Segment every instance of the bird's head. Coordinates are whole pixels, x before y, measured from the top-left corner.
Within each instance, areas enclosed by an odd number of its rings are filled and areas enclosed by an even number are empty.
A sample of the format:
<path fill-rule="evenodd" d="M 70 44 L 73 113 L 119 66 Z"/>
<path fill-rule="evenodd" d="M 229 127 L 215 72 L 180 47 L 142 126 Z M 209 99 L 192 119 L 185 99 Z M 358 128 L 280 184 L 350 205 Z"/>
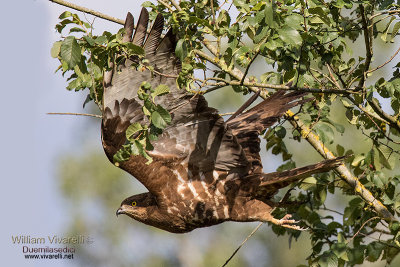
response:
<path fill-rule="evenodd" d="M 134 219 L 142 222 L 146 220 L 149 216 L 149 212 L 155 208 L 156 208 L 157 204 L 153 196 L 149 193 L 144 193 L 140 194 L 134 195 L 123 200 L 119 208 L 116 213 L 117 216 L 121 214 L 125 214 Z"/>

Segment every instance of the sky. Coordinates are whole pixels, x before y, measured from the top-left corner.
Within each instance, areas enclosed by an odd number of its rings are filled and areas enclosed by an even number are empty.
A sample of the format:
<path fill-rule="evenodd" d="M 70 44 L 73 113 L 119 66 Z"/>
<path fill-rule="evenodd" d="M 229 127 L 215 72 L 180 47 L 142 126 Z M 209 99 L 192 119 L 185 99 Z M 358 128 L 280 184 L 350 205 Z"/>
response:
<path fill-rule="evenodd" d="M 2 98 L 0 107 L 2 124 L 0 133 L 1 147 L 1 175 L 3 184 L 0 188 L 1 209 L 3 213 L 0 223 L 0 261 L 2 266 L 68 266 L 68 260 L 24 260 L 22 244 L 13 244 L 13 236 L 44 237 L 63 234 L 62 224 L 68 219 L 67 209 L 63 209 L 64 204 L 58 196 L 56 164 L 60 155 L 74 145 L 74 140 L 78 134 L 76 130 L 82 124 L 94 118 L 46 115 L 47 112 L 82 112 L 83 95 L 65 90 L 66 83 L 64 78 L 54 72 L 58 65 L 56 60 L 50 57 L 50 50 L 53 43 L 60 38 L 54 29 L 59 15 L 68 8 L 43 0 L 5 1 L 0 21 L 2 26 L 0 47 L 2 62 L 0 76 L 2 80 Z M 73 3 L 97 10 L 123 20 L 128 10 L 135 16 L 139 15 L 141 1 L 115 0 L 111 6 L 108 1 L 74 0 Z M 101 32 L 106 29 L 114 33 L 121 26 L 98 19 L 95 29 Z"/>

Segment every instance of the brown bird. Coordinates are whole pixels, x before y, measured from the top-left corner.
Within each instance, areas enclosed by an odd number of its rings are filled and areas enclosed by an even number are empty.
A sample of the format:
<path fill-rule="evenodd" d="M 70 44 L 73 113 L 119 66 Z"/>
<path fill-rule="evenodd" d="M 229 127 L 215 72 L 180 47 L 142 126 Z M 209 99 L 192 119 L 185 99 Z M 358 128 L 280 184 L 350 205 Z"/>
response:
<path fill-rule="evenodd" d="M 174 233 L 185 233 L 197 228 L 210 226 L 227 221 L 249 222 L 254 221 L 271 222 L 275 224 L 294 229 L 301 230 L 288 215 L 279 220 L 270 215 L 276 203 L 271 201 L 272 196 L 281 188 L 315 173 L 328 171 L 341 163 L 340 159 L 326 160 L 316 164 L 283 172 L 263 173 L 260 155 L 260 143 L 259 134 L 274 123 L 289 109 L 306 101 L 302 98 L 305 94 L 301 92 L 286 93 L 280 90 L 245 113 L 242 110 L 225 122 L 216 109 L 209 107 L 204 97 L 198 94 L 191 94 L 183 89 L 177 88 L 175 76 L 181 71 L 181 64 L 175 55 L 176 37 L 171 30 L 161 39 L 164 22 L 161 15 L 157 16 L 149 34 L 147 34 L 149 15 L 146 9 L 142 9 L 135 33 L 132 14 L 128 13 L 125 24 L 125 33 L 123 40 L 143 47 L 149 64 L 157 71 L 139 70 L 131 67 L 132 61 L 128 60 L 105 75 L 103 100 L 102 143 L 107 156 L 112 162 L 114 154 L 126 143 L 126 128 L 136 122 L 146 122 L 146 117 L 142 110 L 143 102 L 138 97 L 137 93 L 142 81 L 148 81 L 154 88 L 162 83 L 170 87 L 170 93 L 156 98 L 156 102 L 170 112 L 172 120 L 155 142 L 151 142 L 155 149 L 148 151 L 154 162 L 147 164 L 145 157 L 131 155 L 129 159 L 120 163 L 119 167 L 134 176 L 147 188 L 148 192 L 129 197 L 122 202 L 117 214 L 125 214 L 138 221 Z"/>

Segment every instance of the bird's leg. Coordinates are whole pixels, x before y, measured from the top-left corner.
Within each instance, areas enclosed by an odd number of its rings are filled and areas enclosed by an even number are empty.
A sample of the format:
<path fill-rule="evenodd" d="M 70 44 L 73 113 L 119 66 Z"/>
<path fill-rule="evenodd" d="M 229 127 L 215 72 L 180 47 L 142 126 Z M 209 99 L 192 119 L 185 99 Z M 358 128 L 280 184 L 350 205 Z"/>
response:
<path fill-rule="evenodd" d="M 291 219 L 293 215 L 289 214 L 285 215 L 283 218 L 279 219 L 274 218 L 271 213 L 272 213 L 274 207 L 273 203 L 266 203 L 260 200 L 256 199 L 241 199 L 240 202 L 238 197 L 235 204 L 232 209 L 231 216 L 232 220 L 237 221 L 255 221 L 270 222 L 276 225 L 295 230 L 301 231 L 308 230 L 297 225 L 298 221 Z"/>

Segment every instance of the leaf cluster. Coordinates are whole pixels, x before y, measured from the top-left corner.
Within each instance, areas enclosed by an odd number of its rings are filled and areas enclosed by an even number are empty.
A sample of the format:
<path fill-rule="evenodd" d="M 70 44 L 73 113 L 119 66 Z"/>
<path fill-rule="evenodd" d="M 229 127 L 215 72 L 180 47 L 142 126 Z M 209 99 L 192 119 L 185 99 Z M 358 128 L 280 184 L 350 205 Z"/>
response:
<path fill-rule="evenodd" d="M 101 108 L 102 104 L 103 86 L 103 77 L 105 71 L 110 71 L 114 65 L 116 66 L 128 59 L 134 58 L 141 59 L 144 55 L 144 49 L 129 42 L 123 42 L 122 37 L 124 32 L 122 28 L 116 35 L 106 31 L 101 35 L 97 36 L 92 33 L 93 26 L 87 22 L 82 21 L 77 14 L 66 11 L 59 16 L 60 21 L 55 28 L 61 34 L 69 28 L 68 36 L 64 37 L 59 41 L 55 42 L 51 50 L 52 57 L 56 58 L 60 61 L 60 65 L 56 71 L 62 70 L 62 75 L 71 74 L 66 78 L 69 83 L 66 89 L 78 91 L 87 89 L 89 91 L 84 104 L 93 101 Z M 140 61 L 136 59 L 133 63 L 135 68 L 140 65 Z"/>
<path fill-rule="evenodd" d="M 149 82 L 143 82 L 138 91 L 138 96 L 143 102 L 142 110 L 146 117 L 148 123 L 142 123 L 137 122 L 129 126 L 126 131 L 126 144 L 114 155 L 113 159 L 116 165 L 117 165 L 121 162 L 128 160 L 132 155 L 141 155 L 147 159 L 147 164 L 151 164 L 152 159 L 146 151 L 154 150 L 151 141 L 155 141 L 165 128 L 170 124 L 172 119 L 170 113 L 160 105 L 155 103 L 155 97 L 169 93 L 169 89 L 168 86 L 162 84 L 153 89 Z"/>

